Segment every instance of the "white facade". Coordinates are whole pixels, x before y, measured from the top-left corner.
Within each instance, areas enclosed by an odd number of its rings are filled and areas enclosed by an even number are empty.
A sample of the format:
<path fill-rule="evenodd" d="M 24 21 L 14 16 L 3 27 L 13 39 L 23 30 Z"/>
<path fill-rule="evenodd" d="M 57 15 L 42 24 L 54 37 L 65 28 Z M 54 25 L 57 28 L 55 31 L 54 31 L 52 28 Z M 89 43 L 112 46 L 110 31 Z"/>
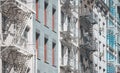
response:
<path fill-rule="evenodd" d="M 106 47 L 107 49 L 106 42 L 106 17 L 102 15 L 102 14 L 99 9 L 96 9 L 99 7 L 95 8 L 94 7 L 94 11 L 97 17 L 98 17 L 97 21 L 99 22 L 93 26 L 93 30 L 94 38 L 96 39 L 97 45 L 97 51 L 93 53 L 93 63 L 94 61 L 93 65 L 95 70 L 95 72 L 100 73 L 106 73 L 106 62 L 107 64 L 106 59 Z"/>

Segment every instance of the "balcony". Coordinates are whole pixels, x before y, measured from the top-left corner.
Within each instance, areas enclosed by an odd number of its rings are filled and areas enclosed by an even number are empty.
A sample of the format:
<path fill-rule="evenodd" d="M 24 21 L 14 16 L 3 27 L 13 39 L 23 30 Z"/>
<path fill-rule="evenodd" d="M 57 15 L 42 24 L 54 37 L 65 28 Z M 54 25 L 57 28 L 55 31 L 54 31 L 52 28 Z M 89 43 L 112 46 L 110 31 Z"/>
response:
<path fill-rule="evenodd" d="M 59 67 L 65 71 L 70 72 L 74 71 L 75 70 L 71 68 L 73 67 L 69 65 L 62 65 Z"/>
<path fill-rule="evenodd" d="M 73 70 L 73 66 L 70 65 L 70 57 L 69 60 L 67 56 L 66 58 L 67 55 L 63 55 L 65 56 L 61 58 L 61 61 L 60 68 L 64 70 L 65 71 L 72 71 Z M 73 61 L 72 60 L 72 62 L 73 62 Z"/>
<path fill-rule="evenodd" d="M 7 28 L 7 25 L 6 27 L 7 23 L 6 25 L 4 23 L 3 25 L 5 25 L 3 28 L 2 27 L 3 31 L 3 47 L 6 47 L 4 46 L 9 47 L 13 47 L 9 49 L 10 51 L 10 49 L 13 50 L 17 50 L 17 52 L 24 53 L 22 54 L 26 55 L 31 53 L 27 50 L 27 44 L 28 40 L 27 39 L 25 35 L 24 37 L 24 33 L 29 31 L 29 29 L 30 29 L 28 25 L 23 25 L 23 24 L 18 27 L 20 28 L 16 27 L 18 25 L 14 24 L 10 24 L 9 28 Z"/>
<path fill-rule="evenodd" d="M 2 5 L 1 8 L 3 13 L 8 16 L 12 15 L 16 15 L 18 13 L 35 13 L 35 11 L 27 6 L 27 0 L 3 0 L 1 1 Z M 5 5 L 4 3 L 5 1 Z"/>
<path fill-rule="evenodd" d="M 15 47 L 9 46 L 9 47 L 1 47 L 2 50 L 3 52 L 1 54 L 2 55 L 2 61 L 7 62 L 7 66 L 8 66 L 8 64 L 10 64 L 10 66 L 9 67 L 7 67 L 7 71 L 9 69 L 10 72 L 11 72 L 11 70 L 13 68 L 17 70 L 18 69 L 19 70 L 20 68 L 27 67 L 26 62 L 28 62 L 30 58 L 32 57 L 32 55 L 26 55 L 18 51 L 18 50 L 15 49 Z M 25 73 L 25 71 L 21 69 L 22 70 L 22 73 Z M 6 49 L 5 52 L 4 49 Z M 18 71 L 17 73 L 19 73 Z M 8 48 L 8 49 L 7 49 Z M 14 65 L 14 66 L 13 66 Z M 13 72 L 13 71 L 12 72 Z M 16 72 L 16 71 L 15 71 Z M 24 72 L 23 72 L 24 71 Z"/>
<path fill-rule="evenodd" d="M 97 44 L 94 40 L 93 42 L 89 42 L 83 43 L 80 45 L 80 47 L 85 49 L 89 51 L 97 51 Z"/>
<path fill-rule="evenodd" d="M 70 32 L 66 31 L 61 31 L 60 34 L 61 38 L 61 42 L 68 46 L 69 47 L 70 47 L 72 43 L 71 44 L 72 36 L 71 37 Z"/>
<path fill-rule="evenodd" d="M 6 46 L 3 46 L 3 47 L 7 46 L 5 47 L 13 47 L 9 49 L 10 51 L 10 49 L 13 50 L 17 50 L 19 52 L 23 53 L 25 55 L 30 54 L 29 50 L 27 50 L 28 46 L 27 45 L 28 42 L 26 38 L 22 37 L 17 37 L 10 35 L 8 35 L 4 43 L 2 43 Z"/>
<path fill-rule="evenodd" d="M 98 23 L 98 19 L 97 15 L 93 12 L 89 13 L 87 15 L 81 16 L 80 17 L 80 23 L 82 27 L 86 30 L 87 30 L 92 27 L 93 24 L 97 24 Z"/>
<path fill-rule="evenodd" d="M 82 41 L 80 47 L 89 51 L 97 51 L 97 44 L 98 46 L 97 42 L 93 39 L 91 38 L 93 37 L 87 36 L 83 36 L 83 40 L 80 41 Z"/>

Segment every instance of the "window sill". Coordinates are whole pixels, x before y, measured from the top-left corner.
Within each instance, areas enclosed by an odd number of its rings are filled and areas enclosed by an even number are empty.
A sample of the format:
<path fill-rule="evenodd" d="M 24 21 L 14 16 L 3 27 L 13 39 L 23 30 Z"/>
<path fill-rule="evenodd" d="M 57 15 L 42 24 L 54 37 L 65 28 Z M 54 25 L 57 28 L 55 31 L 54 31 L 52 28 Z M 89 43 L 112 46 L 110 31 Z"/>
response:
<path fill-rule="evenodd" d="M 42 23 L 37 19 L 35 20 L 40 23 Z"/>
<path fill-rule="evenodd" d="M 51 30 L 55 33 L 57 32 L 55 30 Z"/>
<path fill-rule="evenodd" d="M 37 58 L 37 60 L 42 60 L 39 58 Z"/>
<path fill-rule="evenodd" d="M 46 61 L 43 61 L 47 64 L 50 64 Z"/>
<path fill-rule="evenodd" d="M 52 66 L 56 68 L 55 64 L 54 66 L 53 64 Z"/>
<path fill-rule="evenodd" d="M 43 25 L 47 28 L 50 28 L 46 25 Z"/>

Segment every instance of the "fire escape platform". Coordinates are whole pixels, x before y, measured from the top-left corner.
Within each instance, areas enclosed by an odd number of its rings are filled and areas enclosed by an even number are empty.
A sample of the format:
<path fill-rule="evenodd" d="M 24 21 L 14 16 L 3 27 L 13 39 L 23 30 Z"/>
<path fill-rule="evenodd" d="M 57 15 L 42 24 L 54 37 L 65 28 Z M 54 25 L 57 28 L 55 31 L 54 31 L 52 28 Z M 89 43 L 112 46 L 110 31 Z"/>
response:
<path fill-rule="evenodd" d="M 71 48 L 71 46 L 78 46 L 76 45 L 72 42 L 73 39 L 77 39 L 77 37 L 74 37 L 70 35 L 70 32 L 66 31 L 62 31 L 60 32 L 61 40 L 60 39 L 61 43 L 62 43 L 68 47 Z"/>
<path fill-rule="evenodd" d="M 15 45 L 6 46 L 2 46 L 2 48 L 4 48 L 2 52 L 0 53 L 10 50 L 15 51 L 19 53 L 24 55 L 25 56 L 33 56 L 33 54 L 31 52 L 24 48 L 21 48 L 20 46 L 13 44 Z"/>
<path fill-rule="evenodd" d="M 15 7 L 19 9 L 20 10 L 25 11 L 23 12 L 28 12 L 35 13 L 35 11 L 24 4 L 27 4 L 19 0 L 8 0 L 7 3 L 6 0 L 5 0 L 1 2 L 4 2 L 2 3 L 6 2 L 3 6 L 1 7 L 7 7 L 8 6 L 12 8 L 16 8 Z"/>
<path fill-rule="evenodd" d="M 15 44 L 13 48 L 16 48 L 14 49 L 21 53 L 25 55 L 33 55 L 30 51 L 24 48 L 19 47 L 21 46 L 16 45 Z"/>
<path fill-rule="evenodd" d="M 18 67 L 20 68 L 25 65 L 25 62 L 28 61 L 32 57 L 32 55 L 26 55 L 20 52 L 18 52 L 18 50 L 14 49 L 14 47 L 11 46 L 9 46 L 9 49 L 8 49 L 0 54 L 2 54 L 2 60 L 10 64 L 12 68 L 12 65 L 14 65 L 15 67 Z M 11 49 L 10 48 L 11 48 Z M 13 48 L 13 49 L 12 49 Z"/>
<path fill-rule="evenodd" d="M 61 65 L 60 67 L 68 71 L 74 71 L 71 67 L 73 66 L 67 65 Z"/>

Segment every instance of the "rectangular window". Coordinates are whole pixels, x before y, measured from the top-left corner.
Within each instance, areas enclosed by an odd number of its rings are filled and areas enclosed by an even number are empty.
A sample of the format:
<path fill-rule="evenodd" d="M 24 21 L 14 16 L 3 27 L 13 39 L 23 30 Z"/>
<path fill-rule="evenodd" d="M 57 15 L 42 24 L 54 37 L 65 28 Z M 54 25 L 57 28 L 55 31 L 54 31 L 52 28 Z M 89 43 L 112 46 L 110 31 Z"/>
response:
<path fill-rule="evenodd" d="M 54 32 L 55 22 L 55 11 L 56 11 L 53 7 L 52 12 L 52 29 Z"/>
<path fill-rule="evenodd" d="M 64 25 L 65 17 L 64 12 L 61 12 L 61 30 L 64 30 Z"/>
<path fill-rule="evenodd" d="M 67 64 L 70 65 L 70 55 L 71 53 L 69 47 L 68 50 L 68 60 Z"/>
<path fill-rule="evenodd" d="M 64 47 L 65 46 L 61 45 L 61 58 L 62 58 L 61 63 L 63 66 L 64 62 Z"/>
<path fill-rule="evenodd" d="M 47 22 L 47 9 L 48 3 L 46 1 L 44 4 L 44 23 L 46 26 Z"/>
<path fill-rule="evenodd" d="M 30 27 L 28 25 L 25 29 L 23 36 L 24 34 L 24 38 L 28 38 L 28 33 L 30 29 Z"/>
<path fill-rule="evenodd" d="M 54 43 L 52 43 L 52 65 L 55 66 L 55 48 L 56 44 Z"/>
<path fill-rule="evenodd" d="M 38 57 L 39 53 L 38 55 L 39 43 L 39 33 L 36 32 L 36 54 L 38 59 Z"/>
<path fill-rule="evenodd" d="M 48 39 L 46 38 L 44 38 L 44 62 L 47 62 L 47 45 Z"/>
<path fill-rule="evenodd" d="M 2 29 L 3 33 L 7 30 L 9 30 L 5 27 L 7 26 L 7 22 L 6 21 L 8 20 L 7 15 L 6 17 L 3 13 L 2 16 Z"/>
<path fill-rule="evenodd" d="M 38 17 L 39 9 L 39 4 L 38 0 L 36 0 L 36 18 L 38 21 Z"/>

